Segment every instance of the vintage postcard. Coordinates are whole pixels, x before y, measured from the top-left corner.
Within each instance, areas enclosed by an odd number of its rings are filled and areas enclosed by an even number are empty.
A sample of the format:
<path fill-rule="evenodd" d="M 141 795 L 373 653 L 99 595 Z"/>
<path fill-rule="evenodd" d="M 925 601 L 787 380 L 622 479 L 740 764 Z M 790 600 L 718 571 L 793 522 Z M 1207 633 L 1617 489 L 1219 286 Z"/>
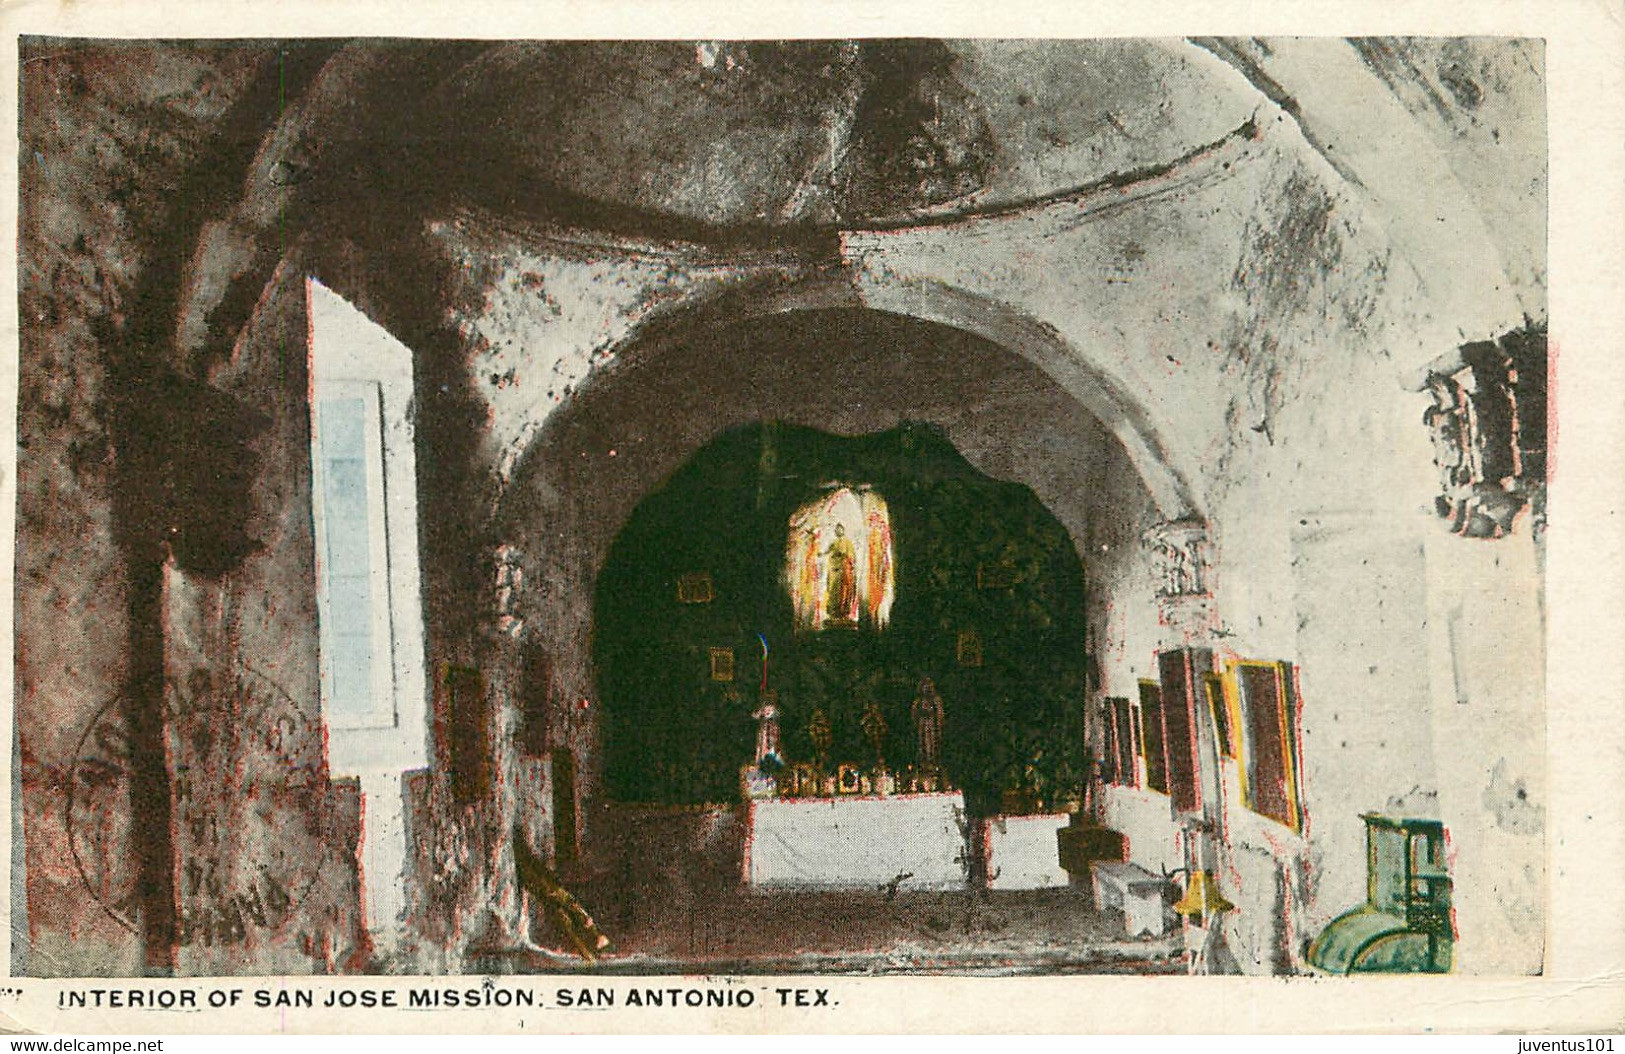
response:
<path fill-rule="evenodd" d="M 4 11 L 16 109 L 15 297 L 7 302 L 15 492 L 9 977 L 0 1016 L 31 1031 L 1561 1030 L 1622 1026 L 1620 605 L 1621 7 L 1584 5 L 1159 11 L 1131 23 L 1034 6 L 992 23 L 951 12 L 742 21 L 627 7 L 586 16 L 256 7 L 209 14 L 21 5 Z"/>

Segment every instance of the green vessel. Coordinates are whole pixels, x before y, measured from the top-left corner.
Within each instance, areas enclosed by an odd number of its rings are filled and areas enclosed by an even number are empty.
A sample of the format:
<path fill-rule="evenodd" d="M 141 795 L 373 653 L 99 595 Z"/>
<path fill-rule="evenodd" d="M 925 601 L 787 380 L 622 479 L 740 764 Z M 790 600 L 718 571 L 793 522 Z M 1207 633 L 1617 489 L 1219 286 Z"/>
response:
<path fill-rule="evenodd" d="M 1375 813 L 1362 815 L 1367 827 L 1368 902 L 1334 919 L 1309 947 L 1309 961 L 1314 968 L 1329 973 L 1446 973 L 1451 969 L 1453 940 L 1451 886 L 1445 854 L 1445 828 L 1439 820 L 1390 818 Z"/>

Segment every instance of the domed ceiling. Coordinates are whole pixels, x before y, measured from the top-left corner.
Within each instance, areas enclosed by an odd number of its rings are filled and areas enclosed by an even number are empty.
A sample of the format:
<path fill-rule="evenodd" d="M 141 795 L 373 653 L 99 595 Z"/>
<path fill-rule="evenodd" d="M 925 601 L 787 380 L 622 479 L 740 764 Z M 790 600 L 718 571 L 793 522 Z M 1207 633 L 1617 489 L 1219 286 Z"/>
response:
<path fill-rule="evenodd" d="M 302 207 L 347 224 L 373 213 L 380 194 L 426 215 L 460 203 L 512 218 L 630 237 L 711 242 L 765 240 L 1003 210 L 1084 188 L 1135 183 L 1254 126 L 1290 122 L 1325 180 L 1352 189 L 1387 215 L 1401 247 L 1422 272 L 1487 266 L 1478 285 L 1502 286 L 1502 265 L 1520 290 L 1543 285 L 1545 146 L 1543 54 L 1538 40 L 1330 40 L 1201 38 L 1138 40 L 1013 40 L 427 42 L 397 45 L 372 41 L 291 45 L 282 48 L 286 108 L 263 142 L 238 217 L 265 231 Z M 1543 305 L 1525 297 L 1524 313 L 1543 314 Z"/>
<path fill-rule="evenodd" d="M 753 225 L 855 226 L 937 212 L 1004 207 L 1165 164 L 1236 130 L 1256 111 L 1260 96 L 1221 64 L 1182 42 L 808 41 L 772 43 L 516 43 L 493 46 L 462 66 L 423 106 L 421 120 L 451 131 L 468 168 L 504 166 L 539 192 L 712 226 Z"/>
<path fill-rule="evenodd" d="M 1136 40 L 592 41 L 256 41 L 214 45 L 214 65 L 189 82 L 161 72 L 196 45 L 110 45 L 90 70 L 116 73 L 120 84 L 100 136 L 118 141 L 130 113 L 148 113 L 176 128 L 176 148 L 210 176 L 180 198 L 166 268 L 189 259 L 180 344 L 189 348 L 244 321 L 290 230 L 377 247 L 408 245 L 429 223 L 471 210 L 518 228 L 571 229 L 587 237 L 794 249 L 798 243 L 833 261 L 839 232 L 1006 211 L 1089 188 L 1145 184 L 1194 155 L 1239 136 L 1270 134 L 1275 162 L 1305 162 L 1316 181 L 1381 219 L 1396 250 L 1435 288 L 1440 332 L 1419 343 L 1451 348 L 1459 333 L 1500 333 L 1522 317 L 1545 317 L 1545 117 L 1542 43 L 1525 40 L 1197 39 Z M 1237 214 L 1253 211 L 1261 173 L 1232 182 Z"/>

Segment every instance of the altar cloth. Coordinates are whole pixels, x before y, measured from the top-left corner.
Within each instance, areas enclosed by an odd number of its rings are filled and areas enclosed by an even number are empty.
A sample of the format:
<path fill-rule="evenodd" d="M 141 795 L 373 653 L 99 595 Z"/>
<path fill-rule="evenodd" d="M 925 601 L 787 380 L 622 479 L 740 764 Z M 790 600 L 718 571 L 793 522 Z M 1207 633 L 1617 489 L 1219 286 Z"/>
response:
<path fill-rule="evenodd" d="M 744 880 L 748 886 L 778 888 L 939 890 L 964 888 L 967 883 L 967 849 L 963 795 L 958 792 L 885 796 L 758 800 L 750 803 L 744 858 Z"/>

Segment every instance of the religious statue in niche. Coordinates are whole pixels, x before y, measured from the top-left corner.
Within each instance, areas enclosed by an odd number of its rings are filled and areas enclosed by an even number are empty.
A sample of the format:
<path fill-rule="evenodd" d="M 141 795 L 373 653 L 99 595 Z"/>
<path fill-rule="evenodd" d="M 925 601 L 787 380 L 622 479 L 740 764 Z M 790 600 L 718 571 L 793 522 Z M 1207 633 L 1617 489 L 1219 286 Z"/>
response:
<path fill-rule="evenodd" d="M 1151 551 L 1158 597 L 1207 596 L 1207 534 L 1205 525 L 1196 520 L 1180 520 L 1157 525 L 1147 532 L 1145 539 Z"/>
<path fill-rule="evenodd" d="M 881 629 L 887 624 L 895 592 L 892 537 L 889 514 L 885 501 L 867 488 L 839 486 L 801 507 L 791 518 L 786 553 L 786 581 L 793 603 L 798 629 L 854 628 L 865 624 Z"/>
<path fill-rule="evenodd" d="M 773 798 L 789 788 L 781 786 L 779 777 L 785 766 L 782 757 L 776 693 L 768 689 L 763 693 L 761 705 L 751 714 L 757 725 L 753 762 L 741 768 L 741 789 L 744 797 L 751 800 Z"/>
<path fill-rule="evenodd" d="M 922 681 L 919 694 L 912 704 L 911 710 L 917 737 L 917 770 L 923 775 L 940 773 L 941 763 L 941 742 L 944 719 L 943 702 L 931 678 L 927 677 Z"/>
<path fill-rule="evenodd" d="M 1463 344 L 1453 364 L 1435 369 L 1426 382 L 1434 403 L 1423 412 L 1422 421 L 1429 432 L 1441 485 L 1435 509 L 1455 533 L 1474 538 L 1498 538 L 1510 532 L 1519 513 L 1529 506 L 1537 523 L 1543 519 L 1546 464 L 1546 336 L 1542 328 L 1528 327 L 1495 340 Z"/>
<path fill-rule="evenodd" d="M 852 541 L 845 536 L 844 525 L 837 522 L 834 527 L 835 536 L 824 554 L 827 560 L 826 617 L 828 624 L 856 626 L 858 619 L 858 595 L 856 577 L 856 552 Z"/>

